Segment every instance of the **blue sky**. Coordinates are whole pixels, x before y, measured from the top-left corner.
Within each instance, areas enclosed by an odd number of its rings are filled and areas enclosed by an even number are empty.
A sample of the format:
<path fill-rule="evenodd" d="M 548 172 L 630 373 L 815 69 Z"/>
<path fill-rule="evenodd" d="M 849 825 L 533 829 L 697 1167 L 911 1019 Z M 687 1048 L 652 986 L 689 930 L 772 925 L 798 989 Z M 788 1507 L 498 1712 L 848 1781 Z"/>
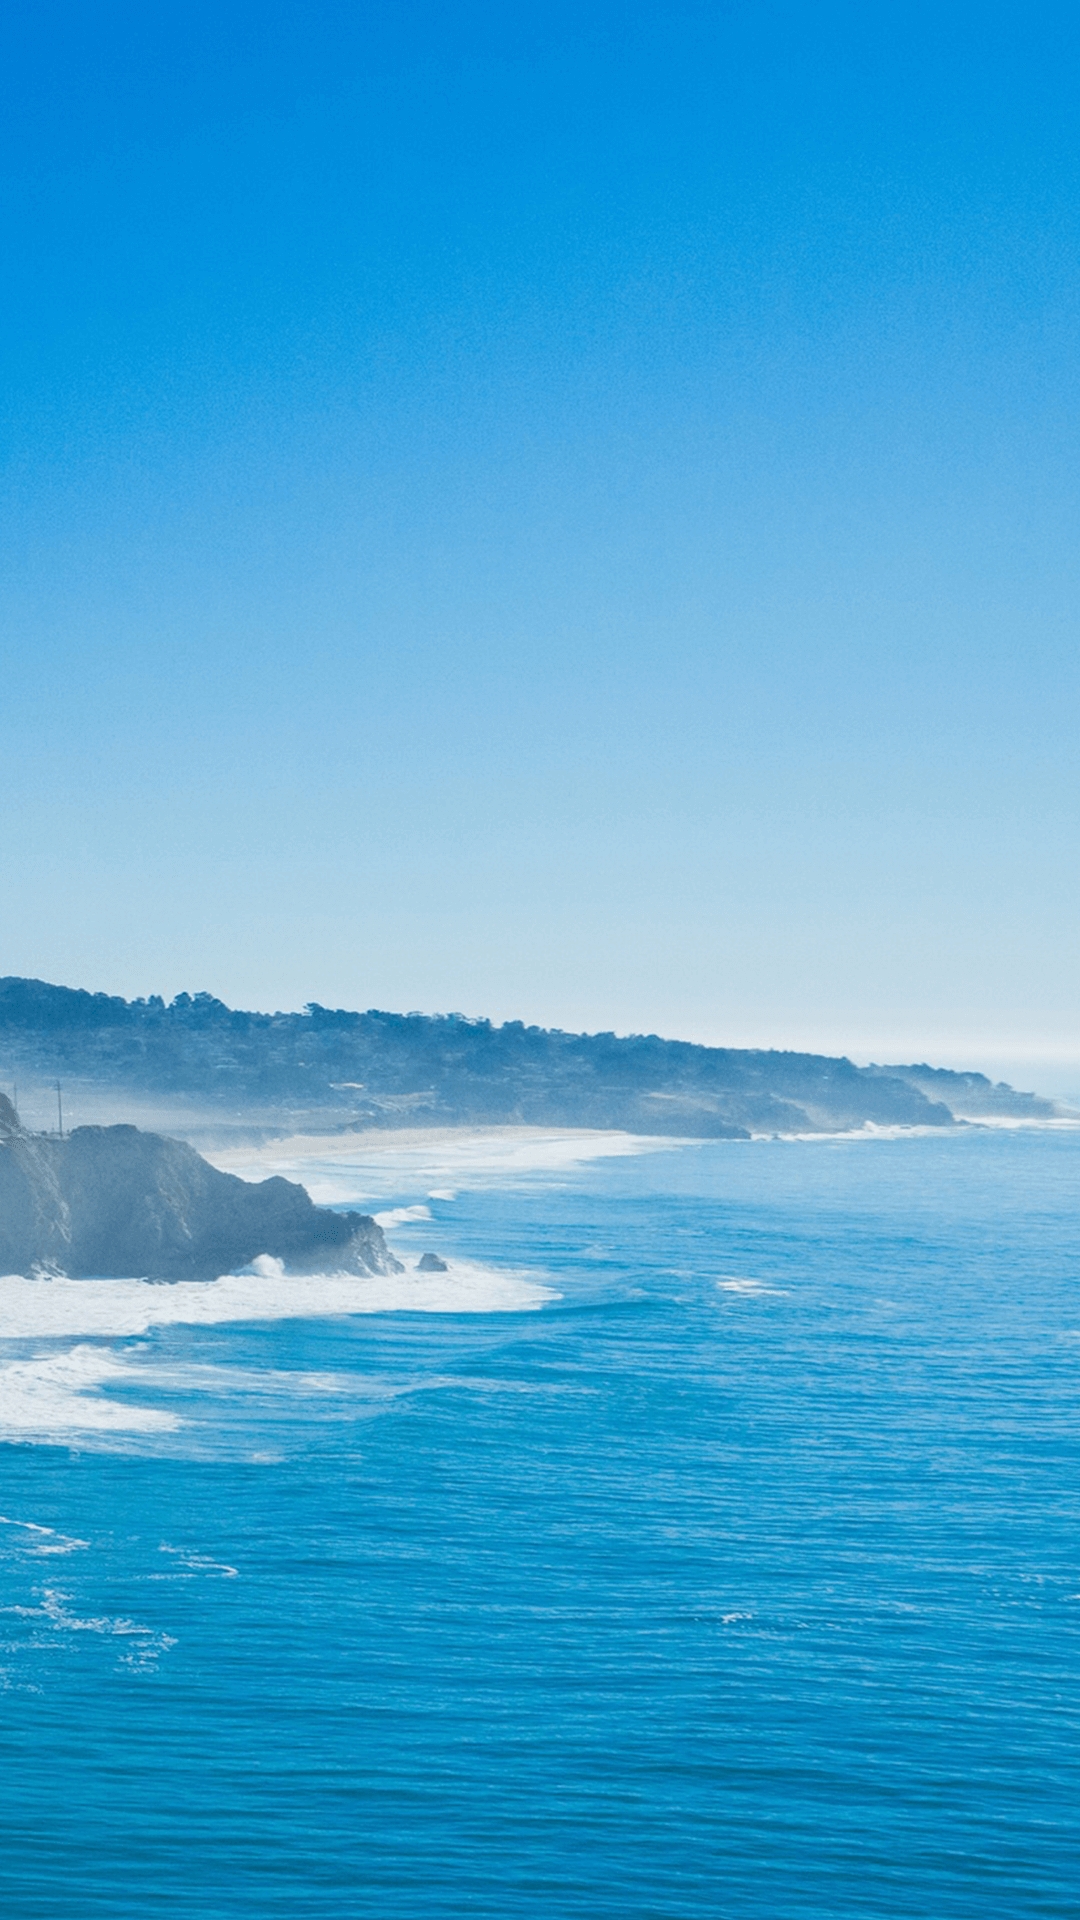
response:
<path fill-rule="evenodd" d="M 43 2 L 0 25 L 4 257 L 0 749 L 5 915 L 0 969 L 128 993 L 208 989 L 237 1004 L 418 1007 L 709 1039 L 984 1062 L 1080 1060 L 1077 783 L 1079 26 L 1066 8 L 626 5 L 79 5 Z"/>

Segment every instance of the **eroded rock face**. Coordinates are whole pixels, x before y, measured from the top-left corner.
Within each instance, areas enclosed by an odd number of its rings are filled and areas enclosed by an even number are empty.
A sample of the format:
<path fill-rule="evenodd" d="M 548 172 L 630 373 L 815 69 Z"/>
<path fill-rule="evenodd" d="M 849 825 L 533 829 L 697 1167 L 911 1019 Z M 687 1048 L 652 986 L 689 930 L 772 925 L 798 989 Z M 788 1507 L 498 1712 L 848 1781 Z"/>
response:
<path fill-rule="evenodd" d="M 0 1097 L 0 1272 L 46 1268 L 76 1276 L 139 1275 L 161 1280 L 206 1279 L 243 1267 L 263 1253 L 281 1261 L 287 1272 L 350 1271 L 360 1274 L 402 1271 L 371 1217 L 316 1207 L 303 1187 L 278 1177 L 252 1184 L 213 1168 L 191 1146 L 128 1126 L 78 1128 L 64 1140 L 32 1135 L 20 1128 L 9 1102 Z"/>
<path fill-rule="evenodd" d="M 70 1215 L 51 1149 L 54 1143 L 23 1132 L 10 1101 L 0 1094 L 0 1272 L 25 1271 L 34 1266 L 63 1270 L 71 1243 Z"/>

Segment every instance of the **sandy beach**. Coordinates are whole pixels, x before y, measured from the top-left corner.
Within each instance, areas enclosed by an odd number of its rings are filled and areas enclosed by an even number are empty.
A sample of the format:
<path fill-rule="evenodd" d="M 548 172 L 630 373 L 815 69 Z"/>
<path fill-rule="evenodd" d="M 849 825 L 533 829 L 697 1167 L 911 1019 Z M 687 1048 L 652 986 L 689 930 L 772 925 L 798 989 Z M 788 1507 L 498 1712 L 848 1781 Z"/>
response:
<path fill-rule="evenodd" d="M 451 1128 L 376 1130 L 327 1134 L 300 1134 L 276 1140 L 203 1151 L 214 1166 L 253 1181 L 275 1175 L 301 1181 L 322 1204 L 342 1204 L 366 1193 L 375 1199 L 390 1191 L 436 1193 L 547 1171 L 556 1171 L 584 1162 L 672 1149 L 678 1142 L 614 1131 L 509 1126 L 479 1129 Z"/>

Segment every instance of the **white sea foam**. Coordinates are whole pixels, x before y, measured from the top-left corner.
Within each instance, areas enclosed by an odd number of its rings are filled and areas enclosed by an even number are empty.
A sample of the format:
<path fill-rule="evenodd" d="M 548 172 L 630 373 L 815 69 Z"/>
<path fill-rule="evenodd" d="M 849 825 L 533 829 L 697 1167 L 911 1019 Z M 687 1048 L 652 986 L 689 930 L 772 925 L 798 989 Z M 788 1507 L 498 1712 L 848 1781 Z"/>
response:
<path fill-rule="evenodd" d="M 536 1310 L 559 1295 L 528 1274 L 455 1260 L 443 1273 L 408 1272 L 381 1276 L 338 1274 L 287 1276 L 270 1260 L 258 1262 L 264 1271 L 221 1276 L 217 1281 L 158 1284 L 138 1279 L 71 1280 L 65 1277 L 8 1276 L 0 1281 L 0 1339 L 137 1336 L 161 1325 L 269 1321 L 373 1313 L 485 1313 Z"/>
<path fill-rule="evenodd" d="M 745 1296 L 760 1296 L 765 1295 L 786 1296 L 789 1290 L 771 1287 L 753 1278 L 729 1277 L 717 1281 L 716 1285 L 721 1290 Z"/>
<path fill-rule="evenodd" d="M 507 1395 L 588 1392 L 587 1388 L 484 1377 L 418 1374 L 400 1379 L 383 1375 L 259 1369 L 185 1363 L 158 1363 L 139 1348 L 123 1353 L 103 1347 L 79 1345 L 0 1363 L 0 1440 L 91 1442 L 142 1434 L 160 1436 L 188 1424 L 174 1413 L 106 1397 L 97 1390 L 123 1384 L 133 1390 L 156 1390 L 184 1396 L 187 1405 L 194 1395 L 234 1401 L 239 1396 L 276 1401 L 336 1401 L 370 1409 L 415 1394 L 450 1390 Z M 0 1523 L 27 1535 L 24 1550 L 39 1556 L 67 1554 L 89 1544 L 37 1524 L 0 1515 Z M 163 1545 L 160 1551 L 175 1555 L 191 1569 L 235 1573 L 224 1564 L 185 1557 L 185 1550 Z"/>
<path fill-rule="evenodd" d="M 409 1206 L 403 1206 L 378 1212 L 374 1216 L 377 1225 L 385 1231 L 399 1225 L 420 1221 L 430 1221 L 432 1217 L 430 1209 L 426 1204 L 416 1204 Z"/>
<path fill-rule="evenodd" d="M 180 1425 L 173 1413 L 112 1400 L 94 1391 L 103 1384 L 132 1376 L 136 1371 L 106 1349 L 81 1346 L 7 1361 L 0 1368 L 0 1438 L 51 1438 L 130 1432 L 164 1432 Z"/>
<path fill-rule="evenodd" d="M 42 1589 L 40 1604 L 36 1608 L 19 1605 L 5 1608 L 4 1611 L 25 1617 L 39 1617 L 49 1622 L 51 1626 L 74 1632 L 88 1632 L 127 1637 L 153 1634 L 153 1630 L 124 1617 L 97 1616 L 81 1617 L 69 1611 L 67 1605 L 72 1596 L 56 1588 Z"/>
<path fill-rule="evenodd" d="M 959 1129 L 964 1133 L 980 1130 L 1052 1132 L 1080 1130 L 1080 1116 L 1070 1115 L 1033 1119 L 1021 1116 L 969 1115 L 959 1112 L 955 1115 L 960 1129 L 926 1124 L 885 1124 L 867 1121 L 856 1127 L 826 1132 L 763 1132 L 753 1134 L 754 1142 L 843 1143 L 856 1144 L 869 1141 L 884 1142 L 924 1138 L 945 1139 L 955 1138 Z"/>
<path fill-rule="evenodd" d="M 239 1570 L 227 1563 L 219 1562 L 203 1555 L 162 1543 L 159 1548 L 159 1552 L 176 1557 L 185 1569 L 195 1572 L 217 1573 L 228 1578 L 239 1578 Z"/>
<path fill-rule="evenodd" d="M 484 1314 L 535 1310 L 559 1295 L 530 1275 L 455 1261 L 445 1273 L 409 1273 L 375 1277 L 347 1275 L 285 1276 L 279 1261 L 262 1256 L 249 1272 L 206 1283 L 157 1284 L 138 1279 L 78 1281 L 60 1277 L 8 1276 L 0 1282 L 0 1340 L 64 1342 L 137 1337 L 170 1324 L 208 1325 L 391 1312 Z M 168 1433 L 184 1424 L 175 1413 L 112 1397 L 98 1390 L 121 1384 L 221 1392 L 225 1373 L 233 1390 L 326 1394 L 342 1391 L 338 1376 L 281 1374 L 268 1378 L 239 1369 L 187 1369 L 192 1378 L 179 1379 L 177 1371 L 132 1362 L 102 1346 L 50 1344 L 44 1351 L 10 1353 L 0 1364 L 0 1439 L 51 1440 Z M 367 1398 L 392 1397 L 400 1389 L 382 1382 L 369 1388 Z M 58 1542 L 39 1551 L 68 1551 Z"/>
<path fill-rule="evenodd" d="M 89 1547 L 89 1542 L 80 1538 L 65 1535 L 50 1527 L 41 1524 L 0 1515 L 0 1524 L 30 1535 L 30 1540 L 25 1543 L 25 1549 L 37 1556 L 48 1555 L 64 1555 Z"/>
<path fill-rule="evenodd" d="M 105 1615 L 81 1616 L 67 1607 L 72 1595 L 56 1588 L 43 1588 L 37 1606 L 14 1605 L 3 1608 L 0 1612 L 40 1622 L 43 1627 L 59 1633 L 90 1634 L 119 1638 L 132 1644 L 122 1656 L 122 1664 L 143 1670 L 155 1664 L 159 1655 L 176 1645 L 175 1637 L 155 1630 L 126 1617 Z"/>

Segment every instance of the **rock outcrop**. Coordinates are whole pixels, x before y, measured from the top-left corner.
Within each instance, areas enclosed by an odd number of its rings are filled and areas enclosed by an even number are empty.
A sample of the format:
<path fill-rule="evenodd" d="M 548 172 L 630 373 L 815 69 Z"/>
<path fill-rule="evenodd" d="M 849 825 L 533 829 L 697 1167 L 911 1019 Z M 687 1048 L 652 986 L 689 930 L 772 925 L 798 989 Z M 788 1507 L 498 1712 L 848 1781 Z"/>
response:
<path fill-rule="evenodd" d="M 213 1168 L 189 1145 L 128 1126 L 80 1127 L 64 1139 L 31 1134 L 21 1128 L 10 1102 L 0 1094 L 0 1272 L 57 1271 L 76 1277 L 137 1275 L 159 1280 L 208 1280 L 246 1266 L 262 1254 L 281 1260 L 287 1272 L 348 1271 L 360 1274 L 401 1271 L 373 1218 L 316 1207 L 303 1187 L 277 1176 L 254 1184 Z"/>

